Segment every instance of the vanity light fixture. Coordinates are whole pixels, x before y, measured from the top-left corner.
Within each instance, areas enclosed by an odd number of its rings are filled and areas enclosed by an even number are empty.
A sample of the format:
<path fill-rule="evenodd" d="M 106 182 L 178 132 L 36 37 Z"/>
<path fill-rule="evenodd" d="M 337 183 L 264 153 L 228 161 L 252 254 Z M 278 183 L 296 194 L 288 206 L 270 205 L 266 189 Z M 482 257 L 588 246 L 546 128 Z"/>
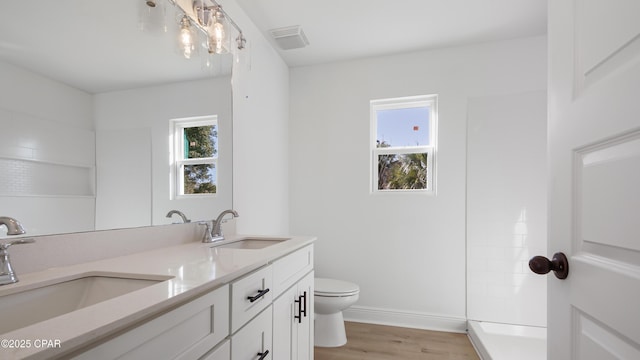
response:
<path fill-rule="evenodd" d="M 246 40 L 241 29 L 229 16 L 215 0 L 194 0 L 191 4 L 192 8 L 188 9 L 181 5 L 186 1 L 167 0 L 138 0 L 142 7 L 140 11 L 140 29 L 145 30 L 150 30 L 160 17 L 164 19 L 166 15 L 163 4 L 166 1 L 175 6 L 178 12 L 177 21 L 178 25 L 178 45 L 179 53 L 187 59 L 191 59 L 198 51 L 199 47 L 204 47 L 209 54 L 225 54 L 233 51 L 235 55 L 239 54 L 233 49 L 231 33 L 235 31 L 238 35 L 235 40 L 235 49 L 240 50 L 245 49 Z M 202 34 L 205 41 L 198 41 L 198 33 Z M 169 30 L 165 23 L 164 30 Z"/>

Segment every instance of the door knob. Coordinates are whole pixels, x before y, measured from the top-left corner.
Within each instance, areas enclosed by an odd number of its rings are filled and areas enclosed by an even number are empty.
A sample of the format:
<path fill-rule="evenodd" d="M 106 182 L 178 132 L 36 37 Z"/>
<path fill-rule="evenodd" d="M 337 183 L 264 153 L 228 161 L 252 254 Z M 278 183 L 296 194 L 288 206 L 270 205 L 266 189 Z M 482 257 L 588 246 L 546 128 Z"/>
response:
<path fill-rule="evenodd" d="M 546 274 L 550 272 L 550 271 L 554 271 L 555 276 L 559 279 L 566 279 L 568 275 L 569 271 L 569 266 L 567 258 L 562 252 L 559 252 L 554 254 L 552 261 L 543 256 L 536 256 L 532 258 L 529 262 L 529 266 L 531 270 L 535 273 L 540 274 Z"/>

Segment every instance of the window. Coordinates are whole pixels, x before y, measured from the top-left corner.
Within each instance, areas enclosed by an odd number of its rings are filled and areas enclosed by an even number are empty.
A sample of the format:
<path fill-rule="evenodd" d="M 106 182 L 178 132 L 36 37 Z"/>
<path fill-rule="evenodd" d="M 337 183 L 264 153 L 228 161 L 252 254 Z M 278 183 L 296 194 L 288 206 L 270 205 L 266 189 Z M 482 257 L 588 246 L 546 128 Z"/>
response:
<path fill-rule="evenodd" d="M 173 155 L 174 163 L 172 171 L 174 188 L 176 197 L 191 196 L 213 195 L 217 193 L 218 133 L 217 116 L 209 116 L 207 117 L 171 120 L 174 146 Z"/>
<path fill-rule="evenodd" d="M 372 100 L 370 106 L 371 116 L 372 192 L 417 192 L 434 193 L 434 179 L 437 120 L 437 95 L 378 100 Z"/>

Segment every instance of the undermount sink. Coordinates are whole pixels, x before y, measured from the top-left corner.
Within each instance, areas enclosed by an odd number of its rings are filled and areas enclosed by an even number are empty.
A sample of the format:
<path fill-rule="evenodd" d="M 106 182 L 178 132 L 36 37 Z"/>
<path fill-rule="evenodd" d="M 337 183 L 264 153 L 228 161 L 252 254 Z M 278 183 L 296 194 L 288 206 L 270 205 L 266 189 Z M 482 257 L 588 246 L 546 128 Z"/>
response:
<path fill-rule="evenodd" d="M 104 301 L 168 280 L 168 278 L 161 279 L 151 276 L 147 278 L 129 278 L 116 275 L 90 275 L 70 280 L 65 279 L 53 284 L 48 283 L 45 285 L 20 292 L 0 296 L 0 312 L 2 319 L 0 323 L 0 334 L 5 333 L 68 313 Z"/>
<path fill-rule="evenodd" d="M 218 248 L 235 249 L 261 249 L 277 244 L 281 243 L 283 241 L 289 240 L 289 238 L 245 238 L 243 239 L 218 245 L 214 245 L 212 246 Z"/>

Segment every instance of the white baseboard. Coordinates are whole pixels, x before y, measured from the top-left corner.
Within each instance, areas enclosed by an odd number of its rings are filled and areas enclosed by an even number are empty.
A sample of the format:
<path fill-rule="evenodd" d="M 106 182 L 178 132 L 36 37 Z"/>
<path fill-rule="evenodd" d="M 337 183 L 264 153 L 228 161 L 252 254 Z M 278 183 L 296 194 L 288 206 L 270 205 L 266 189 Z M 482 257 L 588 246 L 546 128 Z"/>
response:
<path fill-rule="evenodd" d="M 449 332 L 462 333 L 466 333 L 466 319 L 462 318 L 448 317 L 440 316 L 429 314 L 368 307 L 360 306 L 353 306 L 343 311 L 343 315 L 346 321 L 348 321 L 386 325 Z"/>

